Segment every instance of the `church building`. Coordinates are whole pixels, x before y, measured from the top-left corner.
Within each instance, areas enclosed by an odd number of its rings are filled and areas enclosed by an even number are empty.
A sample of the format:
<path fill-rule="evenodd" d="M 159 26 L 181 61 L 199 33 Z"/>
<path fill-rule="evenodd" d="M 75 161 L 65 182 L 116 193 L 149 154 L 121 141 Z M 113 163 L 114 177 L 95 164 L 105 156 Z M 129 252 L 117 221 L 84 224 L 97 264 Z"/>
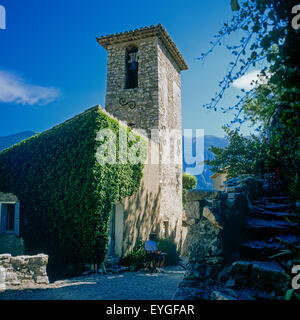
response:
<path fill-rule="evenodd" d="M 181 99 L 181 71 L 189 69 L 186 62 L 165 29 L 160 25 L 100 37 L 96 40 L 107 52 L 107 75 L 105 109 L 96 106 L 53 128 L 26 140 L 0 153 L 0 253 L 9 253 L 10 249 L 9 244 L 18 245 L 18 255 L 24 238 L 25 252 L 29 254 L 43 252 L 51 256 L 57 245 L 61 246 L 60 253 L 62 257 L 68 257 L 69 261 L 76 261 L 84 256 L 87 250 L 98 257 L 102 257 L 97 248 L 97 238 L 102 244 L 99 250 L 103 251 L 106 245 L 106 226 L 109 220 L 108 256 L 119 257 L 125 255 L 134 248 L 138 240 L 147 240 L 149 234 L 155 232 L 157 236 L 172 239 L 180 250 L 183 239 L 182 222 L 182 122 Z M 148 159 L 143 168 L 143 177 L 138 189 L 139 178 L 132 175 L 129 180 L 136 188 L 130 188 L 126 181 L 119 181 L 118 190 L 123 190 L 123 198 L 115 201 L 111 212 L 106 213 L 109 218 L 96 216 L 110 207 L 109 199 L 114 199 L 109 192 L 109 177 L 103 177 L 106 188 L 104 193 L 101 183 L 95 180 L 102 175 L 99 166 L 95 172 L 95 132 L 100 122 L 105 125 L 122 126 L 129 128 L 148 142 Z M 80 233 L 83 227 L 93 235 L 90 223 L 102 225 L 96 231 L 95 239 Z M 96 194 L 101 194 L 105 203 L 99 203 Z M 68 256 L 63 253 L 64 248 L 68 249 Z M 128 168 L 134 172 L 134 166 Z M 62 245 L 64 240 L 68 246 Z"/>

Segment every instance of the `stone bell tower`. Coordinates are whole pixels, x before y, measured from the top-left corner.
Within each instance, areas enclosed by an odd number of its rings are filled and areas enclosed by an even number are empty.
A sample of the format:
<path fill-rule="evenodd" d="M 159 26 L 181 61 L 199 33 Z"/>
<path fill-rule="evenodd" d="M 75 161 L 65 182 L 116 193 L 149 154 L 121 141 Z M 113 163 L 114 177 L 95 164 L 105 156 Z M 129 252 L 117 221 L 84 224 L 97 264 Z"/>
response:
<path fill-rule="evenodd" d="M 156 208 L 150 214 L 158 217 L 150 221 L 158 224 L 156 231 L 161 234 L 175 238 L 175 231 L 182 214 L 182 150 L 181 146 L 182 134 L 181 89 L 181 78 L 180 71 L 189 69 L 186 62 L 165 29 L 160 25 L 142 28 L 131 31 L 104 36 L 96 39 L 108 52 L 107 70 L 107 82 L 105 107 L 108 112 L 118 119 L 127 122 L 128 126 L 146 131 L 147 135 L 151 137 L 151 130 L 156 129 L 163 138 L 166 130 L 172 130 L 172 139 L 178 143 L 172 149 L 181 160 L 176 163 L 162 163 L 162 154 L 165 149 L 163 139 L 158 142 L 158 152 L 159 164 L 148 163 L 144 171 L 144 184 L 145 188 L 150 185 L 155 186 L 158 199 Z M 148 230 L 155 227 L 147 225 Z"/>

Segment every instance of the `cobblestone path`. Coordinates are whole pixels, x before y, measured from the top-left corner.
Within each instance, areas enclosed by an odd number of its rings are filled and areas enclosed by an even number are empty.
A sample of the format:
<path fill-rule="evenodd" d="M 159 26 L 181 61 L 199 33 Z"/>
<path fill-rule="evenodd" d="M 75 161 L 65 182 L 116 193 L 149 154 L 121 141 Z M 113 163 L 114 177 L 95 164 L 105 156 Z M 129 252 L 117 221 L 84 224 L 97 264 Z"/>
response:
<path fill-rule="evenodd" d="M 163 300 L 172 299 L 178 285 L 182 279 L 184 274 L 183 268 L 179 266 L 173 267 L 165 267 L 163 273 L 150 273 L 142 271 L 134 272 L 125 272 L 118 274 L 113 274 L 101 275 L 95 274 L 68 279 L 52 283 L 42 289 L 8 290 L 0 293 L 0 300 Z"/>

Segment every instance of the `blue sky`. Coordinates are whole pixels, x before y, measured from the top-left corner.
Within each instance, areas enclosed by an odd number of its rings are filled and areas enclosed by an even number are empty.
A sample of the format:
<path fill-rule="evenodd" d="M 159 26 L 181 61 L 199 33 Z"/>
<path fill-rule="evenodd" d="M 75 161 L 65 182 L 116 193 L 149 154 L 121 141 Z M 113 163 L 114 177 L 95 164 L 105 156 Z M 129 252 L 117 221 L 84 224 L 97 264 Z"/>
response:
<path fill-rule="evenodd" d="M 104 106 L 105 98 L 106 63 L 106 52 L 95 40 L 99 36 L 162 23 L 182 53 L 189 66 L 189 70 L 182 72 L 182 94 L 183 128 L 204 129 L 206 134 L 225 136 L 221 126 L 230 120 L 230 115 L 206 110 L 202 106 L 210 101 L 218 87 L 218 82 L 224 75 L 231 60 L 225 47 L 220 47 L 203 63 L 195 59 L 209 48 L 209 43 L 222 25 L 232 16 L 229 0 L 206 1 L 141 1 L 63 0 L 0 0 L 0 4 L 6 8 L 6 30 L 0 30 L 0 136 L 7 135 L 26 130 L 41 132 L 97 104 Z M 233 87 L 226 95 L 223 105 L 234 104 L 234 97 L 239 93 L 239 89 Z M 250 130 L 246 128 L 242 131 L 247 134 Z"/>

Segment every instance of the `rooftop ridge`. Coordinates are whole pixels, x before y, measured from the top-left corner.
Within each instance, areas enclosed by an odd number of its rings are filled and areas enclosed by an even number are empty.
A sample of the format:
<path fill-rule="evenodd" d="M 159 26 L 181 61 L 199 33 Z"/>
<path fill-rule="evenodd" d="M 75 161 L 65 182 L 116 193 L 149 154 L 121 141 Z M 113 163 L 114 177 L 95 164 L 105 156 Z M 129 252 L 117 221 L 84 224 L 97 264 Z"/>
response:
<path fill-rule="evenodd" d="M 132 132 L 136 133 L 135 134 L 140 136 L 147 140 L 148 138 L 146 131 L 138 128 L 130 127 L 127 122 L 119 119 L 110 113 L 100 105 L 97 105 L 93 107 L 86 110 L 85 112 L 90 110 L 96 108 L 100 111 L 108 116 L 112 119 L 118 122 L 119 124 L 120 125 L 127 128 L 130 128 Z"/>
<path fill-rule="evenodd" d="M 138 130 L 140 129 L 131 128 L 128 125 L 126 122 L 121 120 L 117 118 L 111 114 L 100 105 L 99 104 L 93 106 L 74 116 L 46 130 L 36 134 L 11 146 L 8 148 L 0 151 L 0 153 L 3 152 L 7 151 L 8 149 L 13 148 L 18 145 L 25 141 L 38 138 L 38 137 L 47 133 L 75 120 L 80 117 L 87 113 L 96 111 L 98 110 L 105 114 L 113 120 L 118 122 L 118 124 L 126 128 L 130 128 L 135 134 L 143 138 L 147 141 L 148 141 L 148 136 L 143 133 L 145 132 Z"/>
<path fill-rule="evenodd" d="M 145 130 L 144 130 L 137 128 L 130 127 L 127 122 L 119 119 L 110 113 L 99 104 L 93 106 L 74 116 L 55 126 L 49 129 L 42 132 L 40 133 L 43 133 L 51 130 L 61 125 L 71 122 L 77 118 L 85 114 L 90 112 L 99 110 L 100 111 L 115 121 L 119 123 L 118 124 L 124 127 L 131 129 L 131 131 L 140 136 L 141 136 L 146 139 L 149 138 L 144 133 Z"/>
<path fill-rule="evenodd" d="M 144 38 L 156 36 L 161 39 L 164 44 L 182 71 L 183 70 L 187 70 L 188 66 L 184 59 L 182 55 L 166 30 L 161 23 L 156 26 L 152 25 L 148 27 L 141 27 L 141 28 L 123 32 L 119 33 L 112 34 L 96 38 L 97 42 L 103 47 L 107 49 L 109 45 L 122 42 L 138 40 Z"/>

